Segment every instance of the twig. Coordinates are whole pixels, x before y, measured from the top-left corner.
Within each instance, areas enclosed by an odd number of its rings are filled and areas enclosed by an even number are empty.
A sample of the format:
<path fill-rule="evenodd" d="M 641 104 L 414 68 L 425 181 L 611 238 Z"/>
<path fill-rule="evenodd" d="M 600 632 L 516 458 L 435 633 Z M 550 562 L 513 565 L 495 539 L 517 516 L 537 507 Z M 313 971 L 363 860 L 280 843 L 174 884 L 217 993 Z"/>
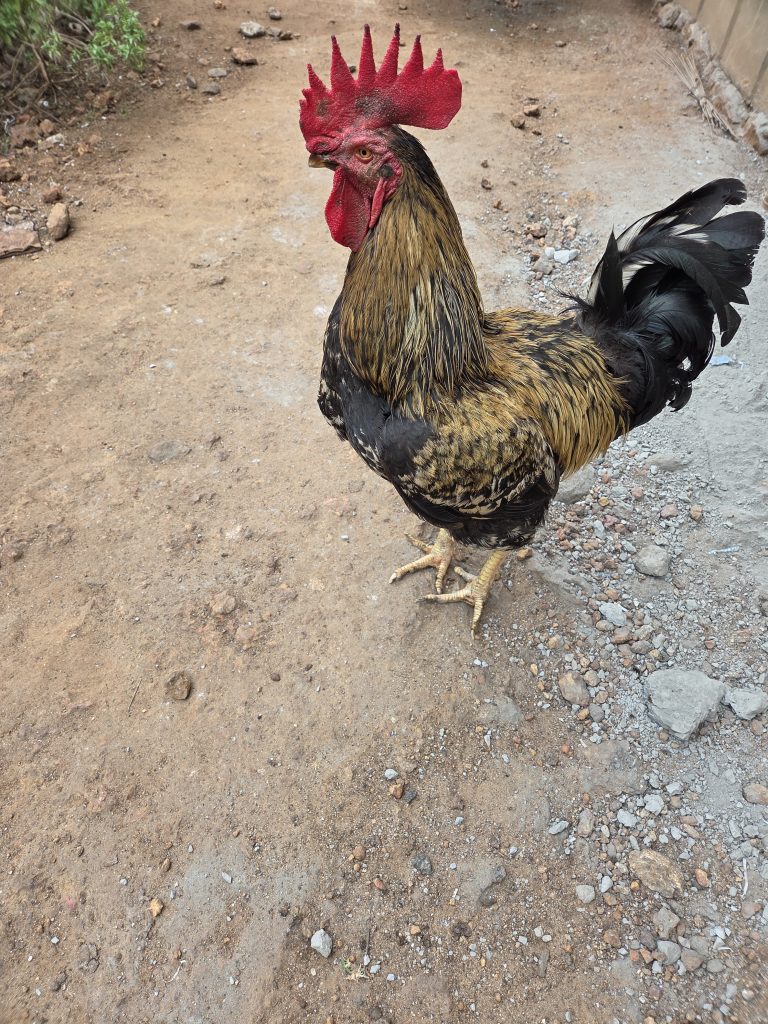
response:
<path fill-rule="evenodd" d="M 127 712 L 129 715 L 136 697 L 141 684 L 141 680 L 137 684 L 130 701 Z"/>

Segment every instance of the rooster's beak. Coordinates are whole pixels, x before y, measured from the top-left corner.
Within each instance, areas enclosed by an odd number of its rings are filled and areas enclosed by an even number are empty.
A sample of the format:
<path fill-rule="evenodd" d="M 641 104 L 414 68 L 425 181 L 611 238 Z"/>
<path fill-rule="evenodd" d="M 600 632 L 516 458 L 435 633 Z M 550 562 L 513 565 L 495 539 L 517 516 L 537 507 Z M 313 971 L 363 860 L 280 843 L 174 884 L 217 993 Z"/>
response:
<path fill-rule="evenodd" d="M 326 168 L 333 171 L 338 167 L 338 163 L 326 155 L 312 153 L 309 157 L 308 163 L 310 167 L 317 168 Z"/>

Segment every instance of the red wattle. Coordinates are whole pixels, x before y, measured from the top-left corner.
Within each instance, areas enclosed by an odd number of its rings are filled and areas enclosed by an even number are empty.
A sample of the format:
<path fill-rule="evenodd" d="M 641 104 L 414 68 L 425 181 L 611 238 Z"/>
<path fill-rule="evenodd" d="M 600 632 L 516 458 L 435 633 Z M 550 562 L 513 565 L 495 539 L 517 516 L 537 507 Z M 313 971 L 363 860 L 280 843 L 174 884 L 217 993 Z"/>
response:
<path fill-rule="evenodd" d="M 334 172 L 333 187 L 325 209 L 326 220 L 332 236 L 336 242 L 356 252 L 362 244 L 368 231 L 371 218 L 371 201 L 358 190 L 351 179 L 346 174 L 341 167 Z"/>

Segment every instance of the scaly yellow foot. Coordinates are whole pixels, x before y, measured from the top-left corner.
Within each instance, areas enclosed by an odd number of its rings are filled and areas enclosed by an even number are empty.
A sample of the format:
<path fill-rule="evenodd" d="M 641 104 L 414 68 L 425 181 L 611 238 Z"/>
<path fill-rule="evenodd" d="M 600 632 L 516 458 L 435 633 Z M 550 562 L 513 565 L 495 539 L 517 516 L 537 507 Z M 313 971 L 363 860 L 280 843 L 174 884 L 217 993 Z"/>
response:
<path fill-rule="evenodd" d="M 433 594 L 427 595 L 421 600 L 442 603 L 451 603 L 464 601 L 473 606 L 474 612 L 471 627 L 473 637 L 480 619 L 483 608 L 499 570 L 507 555 L 507 551 L 500 551 L 492 554 L 486 561 L 477 576 L 465 572 L 459 567 L 455 567 L 455 572 L 467 581 L 467 585 L 459 590 L 444 594 Z"/>
<path fill-rule="evenodd" d="M 407 535 L 407 539 L 416 547 L 425 552 L 425 556 L 403 566 L 395 571 L 390 578 L 390 584 L 410 573 L 431 567 L 436 568 L 435 589 L 438 595 L 442 593 L 443 582 L 456 552 L 456 543 L 450 533 L 444 529 L 440 529 L 432 545 L 428 544 L 417 538 Z"/>

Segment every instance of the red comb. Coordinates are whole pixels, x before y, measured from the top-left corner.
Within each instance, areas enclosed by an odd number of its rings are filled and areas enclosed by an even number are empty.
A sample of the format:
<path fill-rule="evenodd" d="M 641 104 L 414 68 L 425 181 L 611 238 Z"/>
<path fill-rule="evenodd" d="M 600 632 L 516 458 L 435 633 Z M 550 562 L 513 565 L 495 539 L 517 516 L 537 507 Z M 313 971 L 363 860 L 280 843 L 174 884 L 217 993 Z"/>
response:
<path fill-rule="evenodd" d="M 434 129 L 445 128 L 459 110 L 461 103 L 461 83 L 457 71 L 444 69 L 441 49 L 430 67 L 424 68 L 420 36 L 416 37 L 410 57 L 398 75 L 400 26 L 396 25 L 394 34 L 379 69 L 375 67 L 370 28 L 365 25 L 357 79 L 353 77 L 342 55 L 336 38 L 332 36 L 331 89 L 327 87 L 308 64 L 309 87 L 303 90 L 300 115 L 300 126 L 308 148 L 324 139 L 342 134 L 354 125 L 372 129 L 398 124 Z"/>

